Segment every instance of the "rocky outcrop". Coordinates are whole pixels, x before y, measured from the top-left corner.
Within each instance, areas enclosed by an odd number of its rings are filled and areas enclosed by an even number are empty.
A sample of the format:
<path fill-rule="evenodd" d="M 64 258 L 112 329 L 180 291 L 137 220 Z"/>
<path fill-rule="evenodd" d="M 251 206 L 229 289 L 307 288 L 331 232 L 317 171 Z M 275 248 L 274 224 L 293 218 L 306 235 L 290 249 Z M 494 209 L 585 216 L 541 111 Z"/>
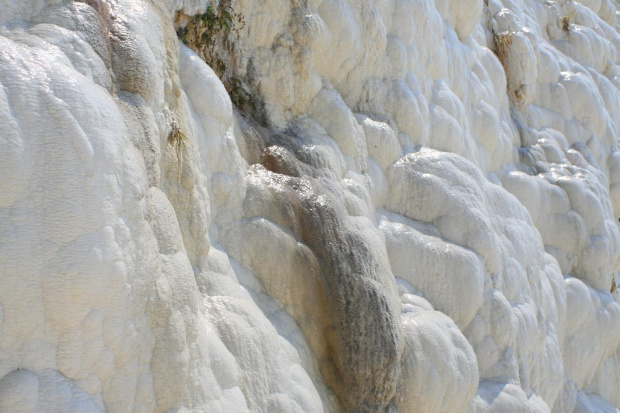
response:
<path fill-rule="evenodd" d="M 620 261 L 619 40 L 615 1 L 454 0 L 178 1 L 6 1 L 0 3 L 0 372 L 0 410 L 6 411 L 403 412 L 605 412 L 620 408 L 620 299 L 616 290 Z"/>

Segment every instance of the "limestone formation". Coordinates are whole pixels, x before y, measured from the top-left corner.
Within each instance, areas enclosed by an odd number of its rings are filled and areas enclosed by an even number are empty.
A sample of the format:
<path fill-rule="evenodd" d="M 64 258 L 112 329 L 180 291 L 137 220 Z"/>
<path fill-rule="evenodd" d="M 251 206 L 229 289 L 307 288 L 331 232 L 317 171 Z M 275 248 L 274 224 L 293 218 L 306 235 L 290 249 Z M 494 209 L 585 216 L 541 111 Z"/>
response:
<path fill-rule="evenodd" d="M 399 412 L 403 413 L 566 412 L 616 412 L 620 407 L 620 99 L 620 21 L 618 0 L 0 0 L 0 412 Z"/>

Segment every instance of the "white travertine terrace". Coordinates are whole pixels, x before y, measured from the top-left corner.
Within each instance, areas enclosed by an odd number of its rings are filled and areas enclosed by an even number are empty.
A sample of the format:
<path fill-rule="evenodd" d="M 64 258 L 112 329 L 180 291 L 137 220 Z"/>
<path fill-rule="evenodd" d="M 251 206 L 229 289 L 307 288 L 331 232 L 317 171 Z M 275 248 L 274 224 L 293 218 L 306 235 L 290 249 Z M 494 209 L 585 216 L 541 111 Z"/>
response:
<path fill-rule="evenodd" d="M 235 9 L 245 20 L 236 43 L 234 74 L 247 83 L 258 102 L 259 122 L 235 109 L 225 88 L 212 69 L 178 39 L 175 30 L 212 3 L 206 0 L 0 0 L 0 412 L 395 412 L 408 413 L 617 412 L 620 407 L 620 241 L 620 2 L 613 0 L 236 0 Z M 189 138 L 179 165 L 176 151 L 166 143 L 174 122 Z"/>

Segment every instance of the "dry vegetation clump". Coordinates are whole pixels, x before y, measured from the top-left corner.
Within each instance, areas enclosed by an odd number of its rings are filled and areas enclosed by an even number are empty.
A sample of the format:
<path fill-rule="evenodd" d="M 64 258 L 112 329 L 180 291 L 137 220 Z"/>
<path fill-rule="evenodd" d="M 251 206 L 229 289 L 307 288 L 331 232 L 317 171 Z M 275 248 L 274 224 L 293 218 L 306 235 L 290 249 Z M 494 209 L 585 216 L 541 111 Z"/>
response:
<path fill-rule="evenodd" d="M 243 15 L 234 11 L 235 0 L 221 0 L 217 6 L 209 5 L 204 13 L 192 17 L 188 24 L 177 32 L 183 43 L 196 52 L 216 73 L 224 85 L 231 98 L 232 102 L 238 107 L 252 106 L 251 96 L 242 81 L 235 76 L 235 67 L 237 55 L 237 44 L 240 38 L 240 34 L 246 24 Z"/>
<path fill-rule="evenodd" d="M 183 161 L 183 152 L 186 147 L 190 144 L 189 140 L 187 136 L 179 127 L 175 120 L 171 125 L 171 131 L 168 136 L 167 142 L 169 146 L 173 148 L 176 152 L 178 165 L 177 174 L 178 182 L 182 181 L 181 180 Z"/>
<path fill-rule="evenodd" d="M 574 21 L 576 17 L 576 12 L 574 8 L 571 8 L 571 9 L 568 14 L 565 15 L 561 17 L 561 25 L 563 30 L 566 31 L 570 31 Z"/>
<path fill-rule="evenodd" d="M 495 32 L 494 35 L 494 51 L 504 66 L 506 58 L 508 49 L 512 43 L 512 38 L 517 32 L 506 31 L 508 32 L 503 32 L 499 33 Z"/>

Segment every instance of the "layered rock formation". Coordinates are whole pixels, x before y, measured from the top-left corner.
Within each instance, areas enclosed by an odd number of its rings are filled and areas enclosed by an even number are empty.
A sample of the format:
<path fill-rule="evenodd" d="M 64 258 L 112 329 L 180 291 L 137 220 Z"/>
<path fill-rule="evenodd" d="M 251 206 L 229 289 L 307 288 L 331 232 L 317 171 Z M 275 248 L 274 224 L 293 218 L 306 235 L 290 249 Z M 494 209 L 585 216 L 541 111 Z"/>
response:
<path fill-rule="evenodd" d="M 468 0 L 224 0 L 113 0 L 0 0 L 0 411 L 17 412 L 615 412 L 620 406 L 620 226 L 620 69 L 620 39 L 616 1 Z"/>

